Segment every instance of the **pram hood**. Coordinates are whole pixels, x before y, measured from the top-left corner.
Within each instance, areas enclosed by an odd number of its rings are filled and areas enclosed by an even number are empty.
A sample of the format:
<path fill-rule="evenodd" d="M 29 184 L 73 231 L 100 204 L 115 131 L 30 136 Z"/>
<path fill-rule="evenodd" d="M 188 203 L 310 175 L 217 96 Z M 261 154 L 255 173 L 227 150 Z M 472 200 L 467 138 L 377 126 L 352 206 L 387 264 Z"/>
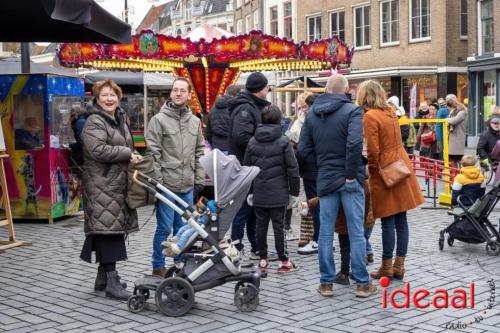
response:
<path fill-rule="evenodd" d="M 200 162 L 207 175 L 213 180 L 214 186 L 214 191 L 216 202 L 219 207 L 224 207 L 233 200 L 232 204 L 224 209 L 219 216 L 220 239 L 227 232 L 236 214 L 240 208 L 249 191 L 253 181 L 260 171 L 259 167 L 251 166 L 241 166 L 235 155 L 226 155 L 216 148 L 200 158 Z"/>

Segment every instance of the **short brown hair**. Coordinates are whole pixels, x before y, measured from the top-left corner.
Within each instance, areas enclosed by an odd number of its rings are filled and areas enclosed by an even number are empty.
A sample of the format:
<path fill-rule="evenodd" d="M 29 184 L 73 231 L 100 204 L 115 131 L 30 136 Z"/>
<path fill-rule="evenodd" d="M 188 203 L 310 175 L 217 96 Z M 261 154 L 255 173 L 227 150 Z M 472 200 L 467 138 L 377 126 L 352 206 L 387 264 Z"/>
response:
<path fill-rule="evenodd" d="M 384 89 L 378 81 L 372 80 L 366 80 L 361 83 L 358 88 L 357 97 L 357 104 L 361 107 L 366 110 L 371 109 L 392 110 L 387 103 L 386 93 Z"/>
<path fill-rule="evenodd" d="M 262 111 L 262 116 L 261 114 L 262 120 L 262 124 L 280 124 L 282 119 L 282 113 L 278 106 L 272 104 L 270 105 L 265 107 Z"/>
<path fill-rule="evenodd" d="M 191 84 L 189 80 L 183 77 L 177 77 L 177 79 L 176 77 L 172 83 L 172 87 L 175 83 L 175 82 L 179 81 L 187 83 L 188 87 L 188 92 L 191 92 Z"/>
<path fill-rule="evenodd" d="M 477 161 L 475 157 L 472 155 L 464 155 L 461 160 L 461 165 L 465 167 L 471 166 L 475 166 Z"/>
<path fill-rule="evenodd" d="M 98 98 L 100 92 L 104 87 L 108 87 L 112 89 L 116 94 L 117 96 L 120 101 L 123 95 L 121 88 L 111 79 L 107 79 L 105 80 L 99 81 L 94 84 L 92 88 L 92 93 L 95 98 Z"/>

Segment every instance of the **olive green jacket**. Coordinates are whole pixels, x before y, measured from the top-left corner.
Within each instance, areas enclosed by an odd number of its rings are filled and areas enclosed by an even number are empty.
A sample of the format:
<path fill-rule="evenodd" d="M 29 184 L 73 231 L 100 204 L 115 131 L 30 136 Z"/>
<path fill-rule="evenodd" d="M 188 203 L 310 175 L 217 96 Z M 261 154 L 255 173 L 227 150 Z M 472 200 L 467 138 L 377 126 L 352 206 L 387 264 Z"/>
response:
<path fill-rule="evenodd" d="M 195 183 L 203 186 L 205 174 L 199 161 L 200 157 L 204 155 L 204 140 L 200 120 L 194 116 L 188 107 L 179 108 L 175 108 L 171 102 L 167 102 L 155 116 L 150 120 L 146 137 L 148 151 L 155 157 L 155 170 L 163 185 L 172 191 L 176 192 L 185 193 L 193 189 Z"/>

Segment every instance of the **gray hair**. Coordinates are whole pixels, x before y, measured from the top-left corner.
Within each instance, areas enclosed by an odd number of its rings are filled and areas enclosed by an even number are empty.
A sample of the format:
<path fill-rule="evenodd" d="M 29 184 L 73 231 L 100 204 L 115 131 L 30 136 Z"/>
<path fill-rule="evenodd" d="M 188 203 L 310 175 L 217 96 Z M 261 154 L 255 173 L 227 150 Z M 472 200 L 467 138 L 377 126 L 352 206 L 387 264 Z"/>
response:
<path fill-rule="evenodd" d="M 347 79 L 344 75 L 340 74 L 334 74 L 328 79 L 326 87 L 326 91 L 327 93 L 340 94 L 344 94 L 349 85 Z"/>
<path fill-rule="evenodd" d="M 457 102 L 457 96 L 453 94 L 448 94 L 445 99 L 446 101 L 450 101 Z"/>

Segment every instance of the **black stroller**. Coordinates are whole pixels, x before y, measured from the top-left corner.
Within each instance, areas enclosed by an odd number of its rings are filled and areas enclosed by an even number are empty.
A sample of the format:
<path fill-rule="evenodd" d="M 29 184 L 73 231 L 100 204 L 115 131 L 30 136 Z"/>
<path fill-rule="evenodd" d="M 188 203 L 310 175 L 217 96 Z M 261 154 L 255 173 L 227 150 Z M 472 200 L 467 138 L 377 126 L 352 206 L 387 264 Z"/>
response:
<path fill-rule="evenodd" d="M 182 216 L 184 222 L 188 224 L 196 230 L 181 253 L 181 262 L 169 268 L 165 279 L 157 276 L 145 276 L 135 281 L 134 294 L 128 299 L 128 307 L 130 311 L 135 313 L 143 310 L 151 290 L 155 290 L 155 301 L 159 311 L 168 316 L 181 316 L 188 312 L 193 306 L 196 292 L 216 287 L 231 281 L 236 281 L 234 300 L 235 305 L 242 311 L 254 311 L 259 303 L 260 270 L 256 266 L 246 269 L 241 268 L 239 257 L 231 259 L 221 248 L 218 243 L 224 236 L 231 225 L 233 219 L 246 197 L 253 180 L 260 171 L 258 167 L 251 167 L 241 166 L 235 156 L 227 156 L 216 149 L 200 159 L 202 166 L 209 177 L 213 180 L 215 200 L 218 208 L 216 213 L 205 212 L 201 214 L 208 214 L 208 222 L 204 225 L 199 225 L 197 221 L 200 215 L 196 209 L 190 206 L 171 191 L 157 181 L 138 172 L 134 176 L 134 181 Z M 198 253 L 193 249 L 193 245 L 200 239 L 210 253 L 204 252 Z M 184 208 L 179 208 L 175 203 L 166 198 L 164 194 L 168 195 Z"/>
<path fill-rule="evenodd" d="M 500 182 L 497 182 L 492 189 L 479 199 L 474 202 L 469 208 L 462 202 L 468 198 L 460 195 L 457 199 L 458 207 L 448 213 L 456 218 L 446 229 L 440 231 L 439 247 L 443 251 L 444 245 L 445 234 L 448 234 L 447 242 L 449 246 L 453 245 L 455 239 L 463 242 L 475 244 L 486 242 L 486 252 L 491 255 L 496 255 L 500 254 L 500 235 L 488 218 L 490 214 L 500 199 Z"/>

